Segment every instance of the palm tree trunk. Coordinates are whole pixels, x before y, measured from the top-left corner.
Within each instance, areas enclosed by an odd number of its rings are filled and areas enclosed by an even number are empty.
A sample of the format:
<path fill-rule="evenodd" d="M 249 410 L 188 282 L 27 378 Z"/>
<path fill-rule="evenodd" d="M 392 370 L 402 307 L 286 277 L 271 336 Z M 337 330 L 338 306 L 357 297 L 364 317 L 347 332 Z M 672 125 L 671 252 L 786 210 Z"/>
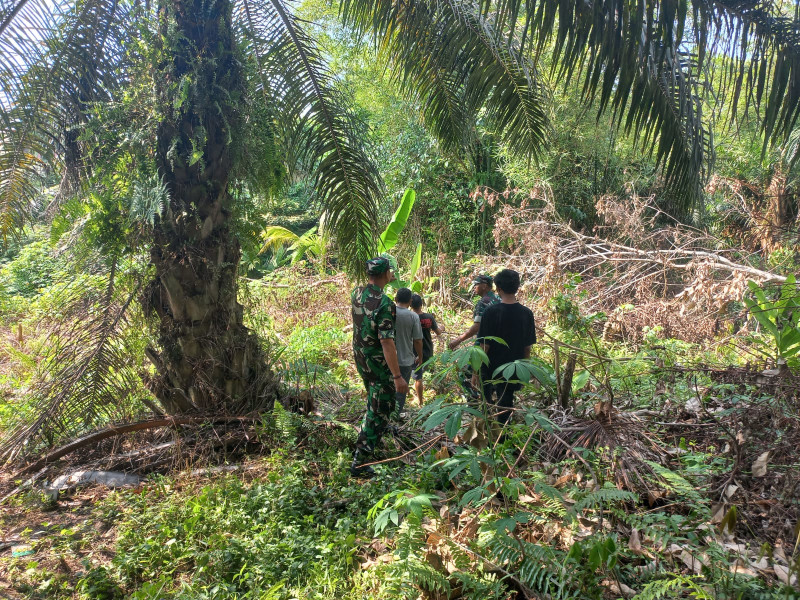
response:
<path fill-rule="evenodd" d="M 232 145 L 241 124 L 238 107 L 243 101 L 244 85 L 232 33 L 230 0 L 169 0 L 162 13 L 163 64 L 159 65 L 158 90 L 162 120 L 158 128 L 157 165 L 169 192 L 169 203 L 157 225 L 150 256 L 157 275 L 144 296 L 144 304 L 160 318 L 160 351 L 147 351 L 158 372 L 150 387 L 168 412 L 240 410 L 263 407 L 273 400 L 274 385 L 256 337 L 243 325 L 241 305 L 237 302 L 237 274 L 241 248 L 231 228 L 232 201 L 227 188 L 234 163 Z"/>

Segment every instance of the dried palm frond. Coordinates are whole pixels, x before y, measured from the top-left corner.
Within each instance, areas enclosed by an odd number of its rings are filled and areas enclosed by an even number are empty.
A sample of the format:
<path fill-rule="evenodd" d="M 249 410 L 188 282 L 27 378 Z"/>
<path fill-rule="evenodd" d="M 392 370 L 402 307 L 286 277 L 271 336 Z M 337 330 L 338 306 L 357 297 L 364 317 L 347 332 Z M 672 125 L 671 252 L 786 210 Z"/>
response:
<path fill-rule="evenodd" d="M 560 424 L 561 431 L 558 435 L 559 439 L 553 436 L 542 446 L 541 452 L 552 461 L 570 457 L 568 453 L 577 448 L 609 452 L 612 475 L 619 486 L 634 492 L 647 492 L 651 490 L 653 482 L 658 480 L 658 476 L 651 464 L 665 464 L 666 454 L 653 438 L 653 433 L 648 430 L 645 423 L 631 416 L 614 410 L 609 403 L 601 403 L 594 419 L 585 419 L 570 417 Z"/>

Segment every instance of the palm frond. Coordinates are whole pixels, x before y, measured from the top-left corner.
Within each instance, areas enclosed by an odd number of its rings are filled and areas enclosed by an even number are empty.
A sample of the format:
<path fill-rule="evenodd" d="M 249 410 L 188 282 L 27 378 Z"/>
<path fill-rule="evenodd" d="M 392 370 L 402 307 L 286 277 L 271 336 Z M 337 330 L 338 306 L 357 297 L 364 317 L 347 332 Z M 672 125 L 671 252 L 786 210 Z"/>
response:
<path fill-rule="evenodd" d="M 59 441 L 85 432 L 105 422 L 121 420 L 126 416 L 124 407 L 129 396 L 137 390 L 143 389 L 138 373 L 130 363 L 132 348 L 128 348 L 120 334 L 128 307 L 138 292 L 138 286 L 120 302 L 114 300 L 114 272 L 113 268 L 105 290 L 66 283 L 61 289 L 58 305 L 63 308 L 60 315 L 49 315 L 48 326 L 52 329 L 45 344 L 48 352 L 40 365 L 38 378 L 31 387 L 32 421 L 22 418 L 16 427 L 11 428 L 0 444 L 0 456 L 10 461 L 21 452 L 37 452 Z"/>
<path fill-rule="evenodd" d="M 290 246 L 298 241 L 299 236 L 285 227 L 279 226 L 267 226 L 261 234 L 263 244 L 259 253 L 263 253 L 269 250 L 276 250 L 279 248 L 284 248 Z"/>
<path fill-rule="evenodd" d="M 702 197 L 702 182 L 713 161 L 713 146 L 710 132 L 703 119 L 704 88 L 700 85 L 701 75 L 700 60 L 681 47 L 686 10 L 684 3 L 641 1 L 619 5 L 601 0 L 569 5 L 546 1 L 534 2 L 526 16 L 526 30 L 535 41 L 535 50 L 542 51 L 548 42 L 552 42 L 554 58 L 553 67 L 556 77 L 567 85 L 576 77 L 581 79 L 583 96 L 598 107 L 598 117 L 607 110 L 613 111 L 617 125 L 621 125 L 646 147 L 655 152 L 657 164 L 664 166 L 666 182 L 680 200 L 678 210 L 685 212 Z"/>
<path fill-rule="evenodd" d="M 477 116 L 485 109 L 490 125 L 512 150 L 521 154 L 534 155 L 543 147 L 549 128 L 546 90 L 540 82 L 534 63 L 522 57 L 517 39 L 505 37 L 497 20 L 489 13 L 481 12 L 479 4 L 469 1 L 428 2 L 417 0 L 406 2 L 346 0 L 342 3 L 342 16 L 346 23 L 375 36 L 379 47 L 392 66 L 395 75 L 406 91 L 420 100 L 424 119 L 428 127 L 446 147 L 464 147 L 473 139 Z"/>
<path fill-rule="evenodd" d="M 693 7 L 698 30 L 694 36 L 699 48 L 704 40 L 710 40 L 708 55 L 720 59 L 727 72 L 725 89 L 734 99 L 731 105 L 732 118 L 737 118 L 738 98 L 742 95 L 763 114 L 761 120 L 765 136 L 765 144 L 786 141 L 796 125 L 800 110 L 800 4 L 797 0 L 785 3 L 760 0 L 694 0 Z"/>
<path fill-rule="evenodd" d="M 324 257 L 327 246 L 327 237 L 317 232 L 317 227 L 313 227 L 303 233 L 290 248 L 293 252 L 292 264 L 295 264 L 305 257 L 316 259 Z"/>
<path fill-rule="evenodd" d="M 316 198 L 328 216 L 329 229 L 334 232 L 343 266 L 352 273 L 363 273 L 363 262 L 375 252 L 376 242 L 377 204 L 383 192 L 382 182 L 376 169 L 364 149 L 363 125 L 345 108 L 348 103 L 328 70 L 318 50 L 298 19 L 288 11 L 280 0 L 261 3 L 241 0 L 236 13 L 240 30 L 253 40 L 253 46 L 259 46 L 259 69 L 265 100 L 273 103 L 276 122 L 290 157 L 295 156 L 314 170 Z"/>
<path fill-rule="evenodd" d="M 784 144 L 782 153 L 784 162 L 785 162 L 790 170 L 796 166 L 800 157 L 800 127 L 797 127 L 789 136 L 785 144 Z"/>
<path fill-rule="evenodd" d="M 621 119 L 624 112 L 624 128 L 655 154 L 657 166 L 663 167 L 665 182 L 672 189 L 674 200 L 671 207 L 673 214 L 687 214 L 702 198 L 702 189 L 714 159 L 713 136 L 703 117 L 703 96 L 698 79 L 696 59 L 688 54 L 665 48 L 654 50 L 627 86 L 629 92 L 612 100 L 617 116 Z M 661 65 L 654 62 L 658 58 L 662 59 Z"/>
<path fill-rule="evenodd" d="M 62 185 L 66 194 L 74 190 L 81 176 L 91 168 L 91 159 L 81 139 L 81 125 L 86 122 L 90 105 L 111 97 L 124 77 L 124 69 L 119 68 L 124 58 L 123 40 L 129 36 L 131 5 L 119 0 L 83 0 L 76 3 L 39 0 L 18 0 L 0 8 L 0 92 L 0 234 L 7 235 L 32 216 L 42 177 L 49 171 L 63 172 Z"/>
<path fill-rule="evenodd" d="M 787 139 L 800 113 L 800 10 L 794 1 L 794 14 L 790 15 L 791 5 L 757 0 L 637 0 L 621 3 L 610 0 L 567 2 L 556 0 L 477 0 L 481 14 L 493 14 L 498 27 L 508 35 L 508 40 L 519 39 L 520 53 L 537 55 L 552 45 L 555 77 L 566 84 L 579 78 L 585 99 L 596 102 L 599 113 L 613 109 L 618 121 L 655 150 L 658 162 L 665 165 L 666 178 L 678 195 L 698 197 L 700 183 L 713 159 L 708 127 L 703 125 L 702 105 L 711 91 L 699 85 L 699 80 L 709 81 L 711 67 L 721 64 L 725 74 L 717 98 L 729 100 L 734 118 L 740 97 L 745 97 L 745 105 L 760 108 L 766 143 Z"/>

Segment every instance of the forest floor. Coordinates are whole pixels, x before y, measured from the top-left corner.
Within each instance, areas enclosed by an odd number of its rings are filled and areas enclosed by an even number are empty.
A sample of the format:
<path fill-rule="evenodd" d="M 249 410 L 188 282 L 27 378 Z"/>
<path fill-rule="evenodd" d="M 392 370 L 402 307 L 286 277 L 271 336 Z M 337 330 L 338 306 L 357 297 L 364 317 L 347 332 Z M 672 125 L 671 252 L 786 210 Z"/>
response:
<path fill-rule="evenodd" d="M 703 345 L 657 336 L 595 341 L 591 333 L 560 330 L 542 305 L 534 306 L 543 341 L 535 350 L 542 380 L 520 392 L 514 424 L 502 436 L 483 419 L 485 407 L 463 401 L 455 376 L 455 366 L 470 350 L 440 354 L 427 388 L 425 407 L 410 404 L 408 421 L 385 438 L 373 481 L 351 479 L 347 470 L 364 401 L 351 360 L 347 284 L 343 277 L 291 273 L 247 284 L 246 304 L 249 323 L 273 348 L 284 348 L 276 368 L 287 394 L 274 411 L 252 420 L 157 429 L 115 438 L 65 457 L 40 477 L 42 481 L 79 470 L 114 470 L 140 474 L 142 482 L 115 490 L 97 485 L 78 485 L 47 497 L 39 487 L 22 489 L 0 505 L 0 597 L 19 598 L 448 598 L 799 598 L 800 472 L 796 449 L 800 446 L 800 379 L 766 371 L 714 343 Z M 453 299 L 430 306 L 450 333 L 459 333 L 469 325 L 469 303 Z M 586 348 L 563 406 L 556 399 L 565 360 L 571 348 Z M 0 479 L 0 498 L 25 480 L 7 466 Z M 567 340 L 559 353 L 551 339 Z"/>

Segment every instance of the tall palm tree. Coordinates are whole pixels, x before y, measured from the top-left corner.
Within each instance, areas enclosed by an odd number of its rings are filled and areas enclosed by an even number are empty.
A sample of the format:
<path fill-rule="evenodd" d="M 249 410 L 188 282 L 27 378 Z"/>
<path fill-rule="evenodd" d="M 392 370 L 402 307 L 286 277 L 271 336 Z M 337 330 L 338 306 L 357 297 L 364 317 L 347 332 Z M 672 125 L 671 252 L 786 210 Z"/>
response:
<path fill-rule="evenodd" d="M 233 183 L 243 182 L 253 190 L 273 183 L 265 162 L 275 167 L 279 153 L 315 165 L 316 191 L 348 266 L 358 265 L 375 249 L 376 205 L 383 189 L 378 175 L 359 143 L 358 124 L 349 113 L 312 40 L 284 0 L 166 0 L 155 5 L 126 0 L 14 0 L 0 5 L 0 229 L 7 235 L 33 214 L 43 177 L 61 175 L 60 197 L 88 195 L 90 191 L 134 196 L 144 180 L 163 186 L 163 209 L 153 221 L 149 250 L 155 276 L 142 295 L 144 307 L 159 320 L 159 346 L 146 352 L 159 374 L 150 385 L 167 412 L 204 411 L 259 406 L 269 401 L 274 389 L 258 343 L 242 323 L 242 309 L 237 300 L 237 269 L 241 250 L 232 228 L 236 205 Z M 546 124 L 540 86 L 514 52 L 498 53 L 484 41 L 469 51 L 475 64 L 461 66 L 461 73 L 476 72 L 475 80 L 458 82 L 476 107 L 484 105 L 497 112 L 498 129 L 536 149 L 542 142 Z M 441 66 L 430 84 L 439 88 L 421 93 L 434 100 L 428 111 L 458 111 L 453 75 Z M 441 135 L 455 137 L 460 121 L 440 113 Z M 127 171 L 144 174 L 133 182 Z M 494 64 L 493 74 L 479 73 Z"/>
<path fill-rule="evenodd" d="M 351 267 L 374 250 L 375 206 L 381 194 L 380 178 L 359 144 L 358 125 L 347 111 L 316 47 L 293 12 L 288 0 L 0 0 L 0 230 L 6 236 L 32 215 L 43 176 L 61 175 L 62 196 L 86 194 L 87 186 L 109 186 L 114 171 L 139 170 L 163 183 L 165 203 L 153 226 L 149 252 L 156 276 L 143 295 L 145 307 L 159 317 L 160 347 L 147 353 L 160 374 L 152 388 L 167 411 L 212 410 L 235 401 L 256 405 L 272 393 L 258 346 L 243 324 L 236 277 L 240 251 L 231 226 L 236 207 L 232 184 L 241 180 L 256 188 L 273 177 L 263 166 L 281 156 L 302 157 L 315 165 L 316 189 L 342 253 Z M 584 96 L 654 151 L 669 183 L 690 202 L 698 196 L 713 153 L 706 114 L 712 83 L 721 79 L 734 105 L 741 99 L 762 111 L 765 139 L 779 139 L 790 131 L 800 110 L 800 49 L 797 2 L 794 14 L 781 14 L 781 4 L 740 0 L 584 0 L 342 0 L 342 17 L 348 25 L 374 38 L 405 90 L 419 99 L 426 123 L 445 145 L 458 146 L 472 140 L 476 115 L 484 115 L 496 136 L 520 154 L 534 155 L 547 144 L 547 94 L 535 66 L 544 48 L 553 48 L 555 74 L 565 81 L 580 77 Z M 715 67 L 725 67 L 723 78 L 708 75 Z M 107 120 L 121 109 L 124 116 Z"/>

